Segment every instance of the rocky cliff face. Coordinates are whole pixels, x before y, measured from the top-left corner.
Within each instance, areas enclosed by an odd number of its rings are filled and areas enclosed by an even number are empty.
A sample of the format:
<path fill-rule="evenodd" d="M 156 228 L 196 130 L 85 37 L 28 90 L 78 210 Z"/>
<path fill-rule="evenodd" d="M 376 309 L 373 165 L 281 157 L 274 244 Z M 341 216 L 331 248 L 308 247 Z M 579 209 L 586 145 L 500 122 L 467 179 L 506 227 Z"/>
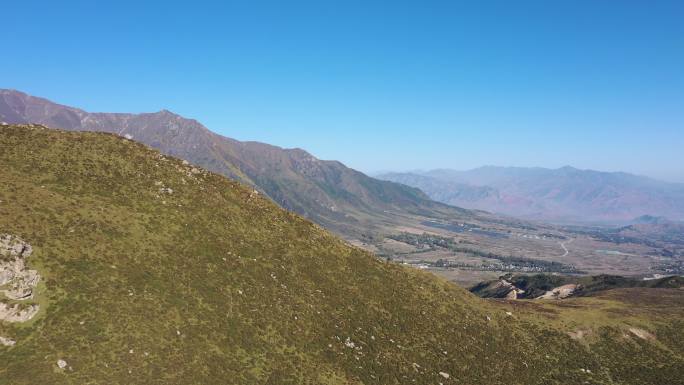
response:
<path fill-rule="evenodd" d="M 39 312 L 39 305 L 34 303 L 22 303 L 34 298 L 34 289 L 40 279 L 38 272 L 27 268 L 26 259 L 32 254 L 32 247 L 18 237 L 7 234 L 0 234 L 0 291 L 9 302 L 0 301 L 0 321 L 11 322 L 25 322 L 33 318 Z M 0 345 L 12 346 L 17 342 L 10 338 L 0 336 Z"/>
<path fill-rule="evenodd" d="M 0 291 L 4 294 L 6 298 L 13 300 L 24 300 L 33 298 L 33 289 L 38 283 L 40 276 L 36 270 L 31 270 L 26 267 L 26 259 L 32 254 L 32 247 L 20 239 L 20 238 L 5 234 L 0 236 L 0 287 L 5 287 L 6 289 Z"/>

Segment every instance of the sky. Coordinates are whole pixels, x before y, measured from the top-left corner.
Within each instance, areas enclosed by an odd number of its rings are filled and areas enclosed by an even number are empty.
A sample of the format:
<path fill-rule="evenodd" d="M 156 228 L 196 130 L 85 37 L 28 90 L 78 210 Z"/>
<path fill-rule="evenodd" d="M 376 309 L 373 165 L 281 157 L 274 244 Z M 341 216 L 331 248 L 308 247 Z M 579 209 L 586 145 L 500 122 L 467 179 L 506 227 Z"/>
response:
<path fill-rule="evenodd" d="M 213 131 L 241 140 L 256 140 L 281 146 L 303 148 L 322 159 L 334 159 L 365 172 L 442 168 L 467 169 L 485 165 L 560 167 L 565 165 L 608 171 L 625 171 L 684 183 L 684 1 L 579 0 L 387 1 L 196 1 L 190 2 L 118 1 L 105 5 L 92 1 L 20 1 L 5 2 L 2 6 L 2 58 L 0 62 L 0 88 L 11 88 L 93 112 L 149 112 L 166 109 L 201 122 Z"/>

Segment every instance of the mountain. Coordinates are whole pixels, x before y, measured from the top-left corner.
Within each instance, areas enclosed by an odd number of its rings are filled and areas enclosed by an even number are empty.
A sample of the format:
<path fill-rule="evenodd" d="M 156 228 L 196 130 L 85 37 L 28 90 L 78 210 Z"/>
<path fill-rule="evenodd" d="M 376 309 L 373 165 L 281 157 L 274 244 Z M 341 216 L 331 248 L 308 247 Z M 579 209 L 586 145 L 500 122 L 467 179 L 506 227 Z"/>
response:
<path fill-rule="evenodd" d="M 399 184 L 375 179 L 347 167 L 340 162 L 320 160 L 301 149 L 285 149 L 258 142 L 242 142 L 213 133 L 197 121 L 184 118 L 165 110 L 154 113 L 131 114 L 119 113 L 90 113 L 79 109 L 61 105 L 13 90 L 0 90 L 0 120 L 9 123 L 35 123 L 68 130 L 109 132 L 128 137 L 157 149 L 166 154 L 178 157 L 256 188 L 282 206 L 339 233 L 356 237 L 369 231 L 376 230 L 388 223 L 402 223 L 408 215 L 422 215 L 439 218 L 461 215 L 467 212 L 431 200 L 419 190 Z"/>
<path fill-rule="evenodd" d="M 602 172 L 590 170 L 581 170 L 566 166 L 558 169 L 507 167 L 488 166 L 467 171 L 435 170 L 423 172 L 379 174 L 378 178 L 408 185 L 421 189 L 434 199 L 449 204 L 474 209 L 479 209 L 529 219 L 566 223 L 629 223 L 633 218 L 641 216 L 664 216 L 674 220 L 684 220 L 684 184 L 669 183 L 621 172 Z"/>
<path fill-rule="evenodd" d="M 602 297 L 570 299 L 561 306 L 553 302 L 515 303 L 486 301 L 433 275 L 381 260 L 339 239 L 307 220 L 282 209 L 249 187 L 160 153 L 134 141 L 113 134 L 56 130 L 37 125 L 0 127 L 0 296 L 0 384 L 358 384 L 684 384 L 684 299 L 680 290 L 658 289 L 612 290 Z"/>

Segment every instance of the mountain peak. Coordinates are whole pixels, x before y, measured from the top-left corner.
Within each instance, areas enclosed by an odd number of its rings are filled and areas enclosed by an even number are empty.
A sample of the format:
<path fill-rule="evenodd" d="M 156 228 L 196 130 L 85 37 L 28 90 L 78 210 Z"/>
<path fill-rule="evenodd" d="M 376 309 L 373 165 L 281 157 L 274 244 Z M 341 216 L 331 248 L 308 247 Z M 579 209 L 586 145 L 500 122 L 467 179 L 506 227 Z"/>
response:
<path fill-rule="evenodd" d="M 173 112 L 166 109 L 161 109 L 161 110 L 156 113 L 156 114 L 161 115 L 178 116 L 180 116 L 179 115 Z"/>

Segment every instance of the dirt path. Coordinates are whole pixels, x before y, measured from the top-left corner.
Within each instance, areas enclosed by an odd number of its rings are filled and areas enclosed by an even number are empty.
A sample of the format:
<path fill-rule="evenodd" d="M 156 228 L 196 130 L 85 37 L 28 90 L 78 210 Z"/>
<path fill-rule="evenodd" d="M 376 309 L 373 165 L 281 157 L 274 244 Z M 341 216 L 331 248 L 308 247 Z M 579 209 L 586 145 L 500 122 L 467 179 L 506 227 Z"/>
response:
<path fill-rule="evenodd" d="M 564 251 L 564 254 L 560 256 L 563 257 L 564 257 L 568 255 L 569 254 L 569 250 L 567 249 L 566 244 L 572 243 L 571 242 L 575 239 L 573 238 L 565 242 L 559 242 L 560 245 Z"/>

